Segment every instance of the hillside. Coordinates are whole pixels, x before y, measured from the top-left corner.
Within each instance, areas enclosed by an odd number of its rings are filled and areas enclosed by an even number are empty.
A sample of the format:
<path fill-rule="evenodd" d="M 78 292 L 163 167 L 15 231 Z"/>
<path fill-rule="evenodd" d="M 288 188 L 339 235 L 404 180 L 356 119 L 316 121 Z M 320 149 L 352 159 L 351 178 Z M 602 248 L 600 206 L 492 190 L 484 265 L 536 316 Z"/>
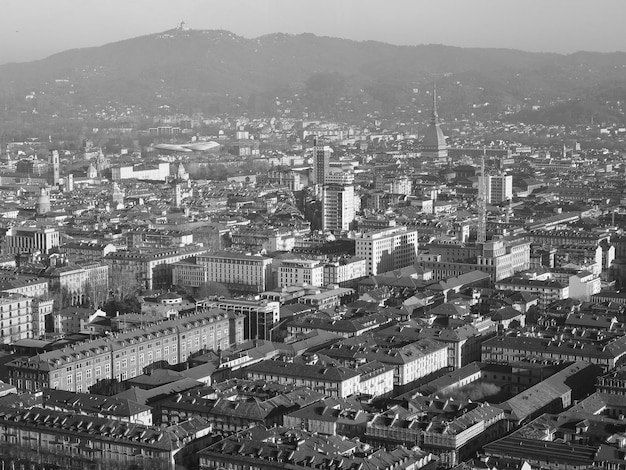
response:
<path fill-rule="evenodd" d="M 626 100 L 626 54 L 577 53 L 569 55 L 530 53 L 516 50 L 459 48 L 438 45 L 396 46 L 372 41 L 360 42 L 305 34 L 297 35 L 273 34 L 249 40 L 226 31 L 189 31 L 174 30 L 90 48 L 71 50 L 38 61 L 0 66 L 0 120 L 8 123 L 20 115 L 22 121 L 43 120 L 51 116 L 70 119 L 125 106 L 134 106 L 150 114 L 167 105 L 170 111 L 190 112 L 271 114 L 288 112 L 292 117 L 321 116 L 361 120 L 366 114 L 420 121 L 419 110 L 428 111 L 432 82 L 436 78 L 441 99 L 440 112 L 447 120 L 471 115 L 494 117 L 520 111 L 519 119 L 552 123 L 588 122 L 589 113 L 624 122 L 622 105 Z M 540 105 L 542 112 L 528 112 L 532 105 Z"/>

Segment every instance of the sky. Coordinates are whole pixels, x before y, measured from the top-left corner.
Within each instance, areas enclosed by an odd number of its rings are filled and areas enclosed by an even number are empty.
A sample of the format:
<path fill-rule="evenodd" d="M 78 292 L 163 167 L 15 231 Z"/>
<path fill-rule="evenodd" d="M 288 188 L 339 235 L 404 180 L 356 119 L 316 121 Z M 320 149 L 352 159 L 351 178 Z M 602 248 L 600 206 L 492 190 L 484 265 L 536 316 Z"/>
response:
<path fill-rule="evenodd" d="M 1 0 L 0 27 L 0 63 L 37 60 L 68 49 L 96 46 L 138 36 L 161 32 L 175 27 L 183 20 L 191 29 L 224 29 L 248 38 L 278 32 L 296 34 L 305 33 L 359 40 L 376 40 L 400 45 L 441 44 L 465 47 L 497 47 L 543 52 L 571 53 L 582 50 L 603 52 L 626 51 L 626 0 Z"/>

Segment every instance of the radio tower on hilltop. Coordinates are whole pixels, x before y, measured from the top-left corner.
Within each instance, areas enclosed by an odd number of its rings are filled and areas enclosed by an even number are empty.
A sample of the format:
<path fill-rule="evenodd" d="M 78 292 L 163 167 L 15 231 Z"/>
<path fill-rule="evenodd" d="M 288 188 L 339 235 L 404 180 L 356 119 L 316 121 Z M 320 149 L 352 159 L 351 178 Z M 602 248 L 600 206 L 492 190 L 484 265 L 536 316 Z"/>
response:
<path fill-rule="evenodd" d="M 486 149 L 485 147 L 481 161 L 481 173 L 479 179 L 479 183 L 478 196 L 477 200 L 479 216 L 477 232 L 477 243 L 486 243 L 486 214 L 487 192 L 487 180 L 485 170 L 485 157 Z"/>

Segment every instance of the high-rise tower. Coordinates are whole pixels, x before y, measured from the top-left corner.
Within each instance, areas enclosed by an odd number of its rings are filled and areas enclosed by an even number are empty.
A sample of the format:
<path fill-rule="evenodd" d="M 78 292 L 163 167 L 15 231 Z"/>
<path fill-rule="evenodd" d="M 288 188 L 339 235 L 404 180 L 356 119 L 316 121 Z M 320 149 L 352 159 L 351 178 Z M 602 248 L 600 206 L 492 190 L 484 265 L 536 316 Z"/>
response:
<path fill-rule="evenodd" d="M 317 184 L 321 185 L 325 184 L 325 176 L 328 174 L 330 166 L 330 158 L 331 150 L 330 146 L 324 145 L 318 145 L 317 138 L 314 142 L 313 151 L 313 184 Z"/>
<path fill-rule="evenodd" d="M 346 185 L 338 184 L 328 184 L 323 186 L 322 197 L 322 230 L 337 233 L 349 230 L 351 224 L 355 218 L 355 201 L 354 186 L 350 184 Z"/>
<path fill-rule="evenodd" d="M 448 156 L 448 147 L 446 142 L 446 138 L 440 126 L 437 109 L 437 98 L 436 83 L 433 87 L 433 101 L 430 125 L 425 132 L 421 148 L 422 152 L 422 156 L 430 159 L 441 160 L 446 160 Z"/>

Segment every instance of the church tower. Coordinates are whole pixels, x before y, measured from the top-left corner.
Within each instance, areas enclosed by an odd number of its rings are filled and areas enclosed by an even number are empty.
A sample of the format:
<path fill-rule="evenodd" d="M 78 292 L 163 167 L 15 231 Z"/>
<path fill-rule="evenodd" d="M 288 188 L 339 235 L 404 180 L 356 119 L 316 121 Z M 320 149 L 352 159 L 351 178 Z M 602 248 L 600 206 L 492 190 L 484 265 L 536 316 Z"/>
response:
<path fill-rule="evenodd" d="M 50 184 L 54 187 L 58 187 L 60 178 L 60 162 L 59 153 L 57 150 L 53 150 L 49 158 L 49 161 L 51 169 L 50 180 Z"/>
<path fill-rule="evenodd" d="M 448 147 L 446 142 L 446 138 L 440 126 L 437 110 L 437 97 L 436 85 L 433 86 L 433 102 L 430 126 L 426 129 L 421 148 L 423 157 L 427 159 L 440 160 L 447 160 L 448 154 Z"/>

